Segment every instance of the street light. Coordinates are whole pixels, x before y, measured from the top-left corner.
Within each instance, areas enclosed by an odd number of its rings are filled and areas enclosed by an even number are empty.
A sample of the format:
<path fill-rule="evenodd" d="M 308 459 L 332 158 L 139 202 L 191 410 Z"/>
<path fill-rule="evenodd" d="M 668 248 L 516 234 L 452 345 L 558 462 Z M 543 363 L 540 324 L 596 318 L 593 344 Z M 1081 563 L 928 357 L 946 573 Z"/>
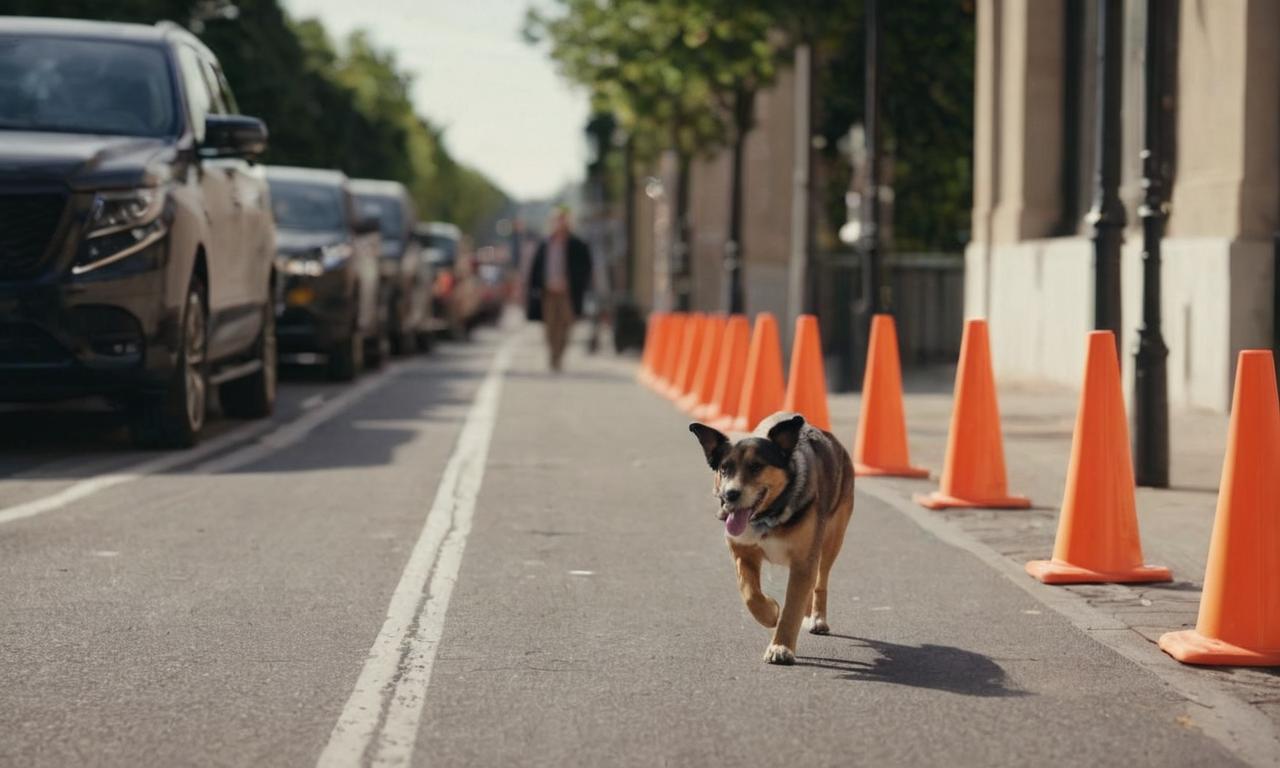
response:
<path fill-rule="evenodd" d="M 1169 13 L 1165 0 L 1146 0 L 1144 68 L 1144 148 L 1142 152 L 1143 201 L 1139 211 L 1143 236 L 1143 290 L 1142 323 L 1135 353 L 1133 427 L 1135 481 L 1140 486 L 1165 488 L 1169 486 L 1169 440 L 1167 382 L 1167 348 L 1161 332 L 1161 240 L 1167 213 L 1167 194 L 1169 179 L 1168 131 L 1169 127 L 1172 36 L 1174 15 Z"/>
<path fill-rule="evenodd" d="M 1123 39 L 1123 0 L 1101 0 L 1097 46 L 1097 105 L 1095 174 L 1092 206 L 1087 218 L 1094 228 L 1093 238 L 1095 261 L 1095 329 L 1112 331 L 1116 339 L 1120 338 L 1121 312 L 1120 281 L 1120 247 L 1125 218 L 1124 208 L 1118 196 L 1121 138 L 1120 112 L 1123 69 L 1122 53 Z"/>

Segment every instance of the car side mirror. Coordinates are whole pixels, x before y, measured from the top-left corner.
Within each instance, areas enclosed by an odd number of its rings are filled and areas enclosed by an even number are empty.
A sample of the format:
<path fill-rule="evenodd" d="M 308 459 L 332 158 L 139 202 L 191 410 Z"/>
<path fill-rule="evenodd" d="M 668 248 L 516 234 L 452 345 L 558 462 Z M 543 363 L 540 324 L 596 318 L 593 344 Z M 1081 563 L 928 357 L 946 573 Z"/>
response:
<path fill-rule="evenodd" d="M 208 157 L 241 157 L 247 159 L 254 159 L 264 153 L 267 147 L 268 131 L 264 122 L 257 118 L 240 115 L 208 115 L 205 124 L 205 137 L 201 149 L 201 154 Z"/>
<path fill-rule="evenodd" d="M 378 218 L 371 216 L 365 216 L 357 219 L 354 223 L 353 228 L 356 234 L 362 235 L 380 231 L 380 224 Z"/>

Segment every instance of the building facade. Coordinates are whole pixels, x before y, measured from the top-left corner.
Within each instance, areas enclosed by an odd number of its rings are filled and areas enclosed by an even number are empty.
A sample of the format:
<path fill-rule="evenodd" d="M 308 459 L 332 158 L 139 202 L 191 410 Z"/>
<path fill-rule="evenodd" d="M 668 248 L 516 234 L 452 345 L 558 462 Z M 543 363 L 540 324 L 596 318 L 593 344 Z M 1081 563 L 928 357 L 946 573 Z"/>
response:
<path fill-rule="evenodd" d="M 978 0 L 972 241 L 966 248 L 965 312 L 989 319 L 996 372 L 1002 379 L 1042 380 L 1078 386 L 1084 358 L 1084 336 L 1093 324 L 1094 269 L 1088 217 L 1093 179 L 1098 0 Z M 1280 214 L 1280 55 L 1273 33 L 1280 28 L 1280 3 L 1270 0 L 1167 0 L 1178 7 L 1171 192 L 1163 249 L 1163 332 L 1167 348 L 1170 404 L 1226 411 L 1230 404 L 1235 358 L 1240 349 L 1273 347 L 1277 242 Z M 1122 355 L 1126 382 L 1130 382 L 1142 300 L 1140 215 L 1145 1 L 1124 2 L 1121 189 L 1126 221 L 1122 260 Z"/>

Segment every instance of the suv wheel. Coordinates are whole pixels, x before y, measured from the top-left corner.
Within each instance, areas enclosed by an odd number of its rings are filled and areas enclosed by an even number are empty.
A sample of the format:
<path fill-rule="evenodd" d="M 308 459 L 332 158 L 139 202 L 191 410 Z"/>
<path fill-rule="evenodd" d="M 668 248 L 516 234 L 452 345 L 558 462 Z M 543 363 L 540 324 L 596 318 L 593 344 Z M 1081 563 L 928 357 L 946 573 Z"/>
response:
<path fill-rule="evenodd" d="M 183 311 L 181 344 L 176 368 L 167 387 L 156 395 L 148 396 L 135 402 L 131 422 L 131 429 L 135 442 L 143 446 L 161 448 L 185 448 L 194 445 L 205 420 L 208 390 L 207 373 L 207 317 L 204 298 L 205 288 L 200 278 L 193 276 Z"/>
<path fill-rule="evenodd" d="M 365 342 L 354 321 L 349 336 L 336 342 L 330 351 L 328 359 L 328 372 L 331 379 L 338 381 L 351 381 L 355 379 L 364 364 L 364 354 Z"/>
<path fill-rule="evenodd" d="M 254 348 L 256 357 L 261 367 L 251 375 L 222 384 L 219 394 L 224 411 L 228 416 L 253 419 L 264 418 L 271 415 L 276 397 L 278 374 L 276 320 L 274 306 L 270 302 L 265 305 L 262 329 Z"/>
<path fill-rule="evenodd" d="M 365 339 L 364 357 L 364 369 L 369 370 L 376 370 L 381 368 L 389 356 L 390 352 L 390 343 L 385 329 L 373 338 Z"/>

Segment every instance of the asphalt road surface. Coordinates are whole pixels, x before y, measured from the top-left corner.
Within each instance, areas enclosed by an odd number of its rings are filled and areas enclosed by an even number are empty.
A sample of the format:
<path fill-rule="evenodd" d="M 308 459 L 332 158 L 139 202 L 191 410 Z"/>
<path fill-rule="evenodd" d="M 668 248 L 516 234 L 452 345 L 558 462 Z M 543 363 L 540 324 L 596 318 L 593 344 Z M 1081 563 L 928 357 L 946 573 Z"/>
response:
<path fill-rule="evenodd" d="M 285 384 L 279 415 L 265 425 L 218 421 L 204 447 L 181 455 L 130 451 L 112 415 L 45 410 L 0 413 L 0 765 L 103 765 L 931 765 L 1230 765 L 1234 755 L 1196 727 L 1183 700 L 1151 674 L 1099 644 L 977 558 L 934 537 L 896 510 L 859 492 L 846 546 L 831 578 L 829 637 L 801 636 L 796 667 L 772 667 L 760 662 L 769 635 L 743 609 L 710 497 L 710 476 L 682 415 L 632 381 L 631 368 L 574 351 L 562 376 L 547 373 L 534 329 L 483 333 L 477 342 L 404 362 L 343 388 L 308 377 Z M 769 571 L 765 590 L 781 596 L 785 575 Z"/>

